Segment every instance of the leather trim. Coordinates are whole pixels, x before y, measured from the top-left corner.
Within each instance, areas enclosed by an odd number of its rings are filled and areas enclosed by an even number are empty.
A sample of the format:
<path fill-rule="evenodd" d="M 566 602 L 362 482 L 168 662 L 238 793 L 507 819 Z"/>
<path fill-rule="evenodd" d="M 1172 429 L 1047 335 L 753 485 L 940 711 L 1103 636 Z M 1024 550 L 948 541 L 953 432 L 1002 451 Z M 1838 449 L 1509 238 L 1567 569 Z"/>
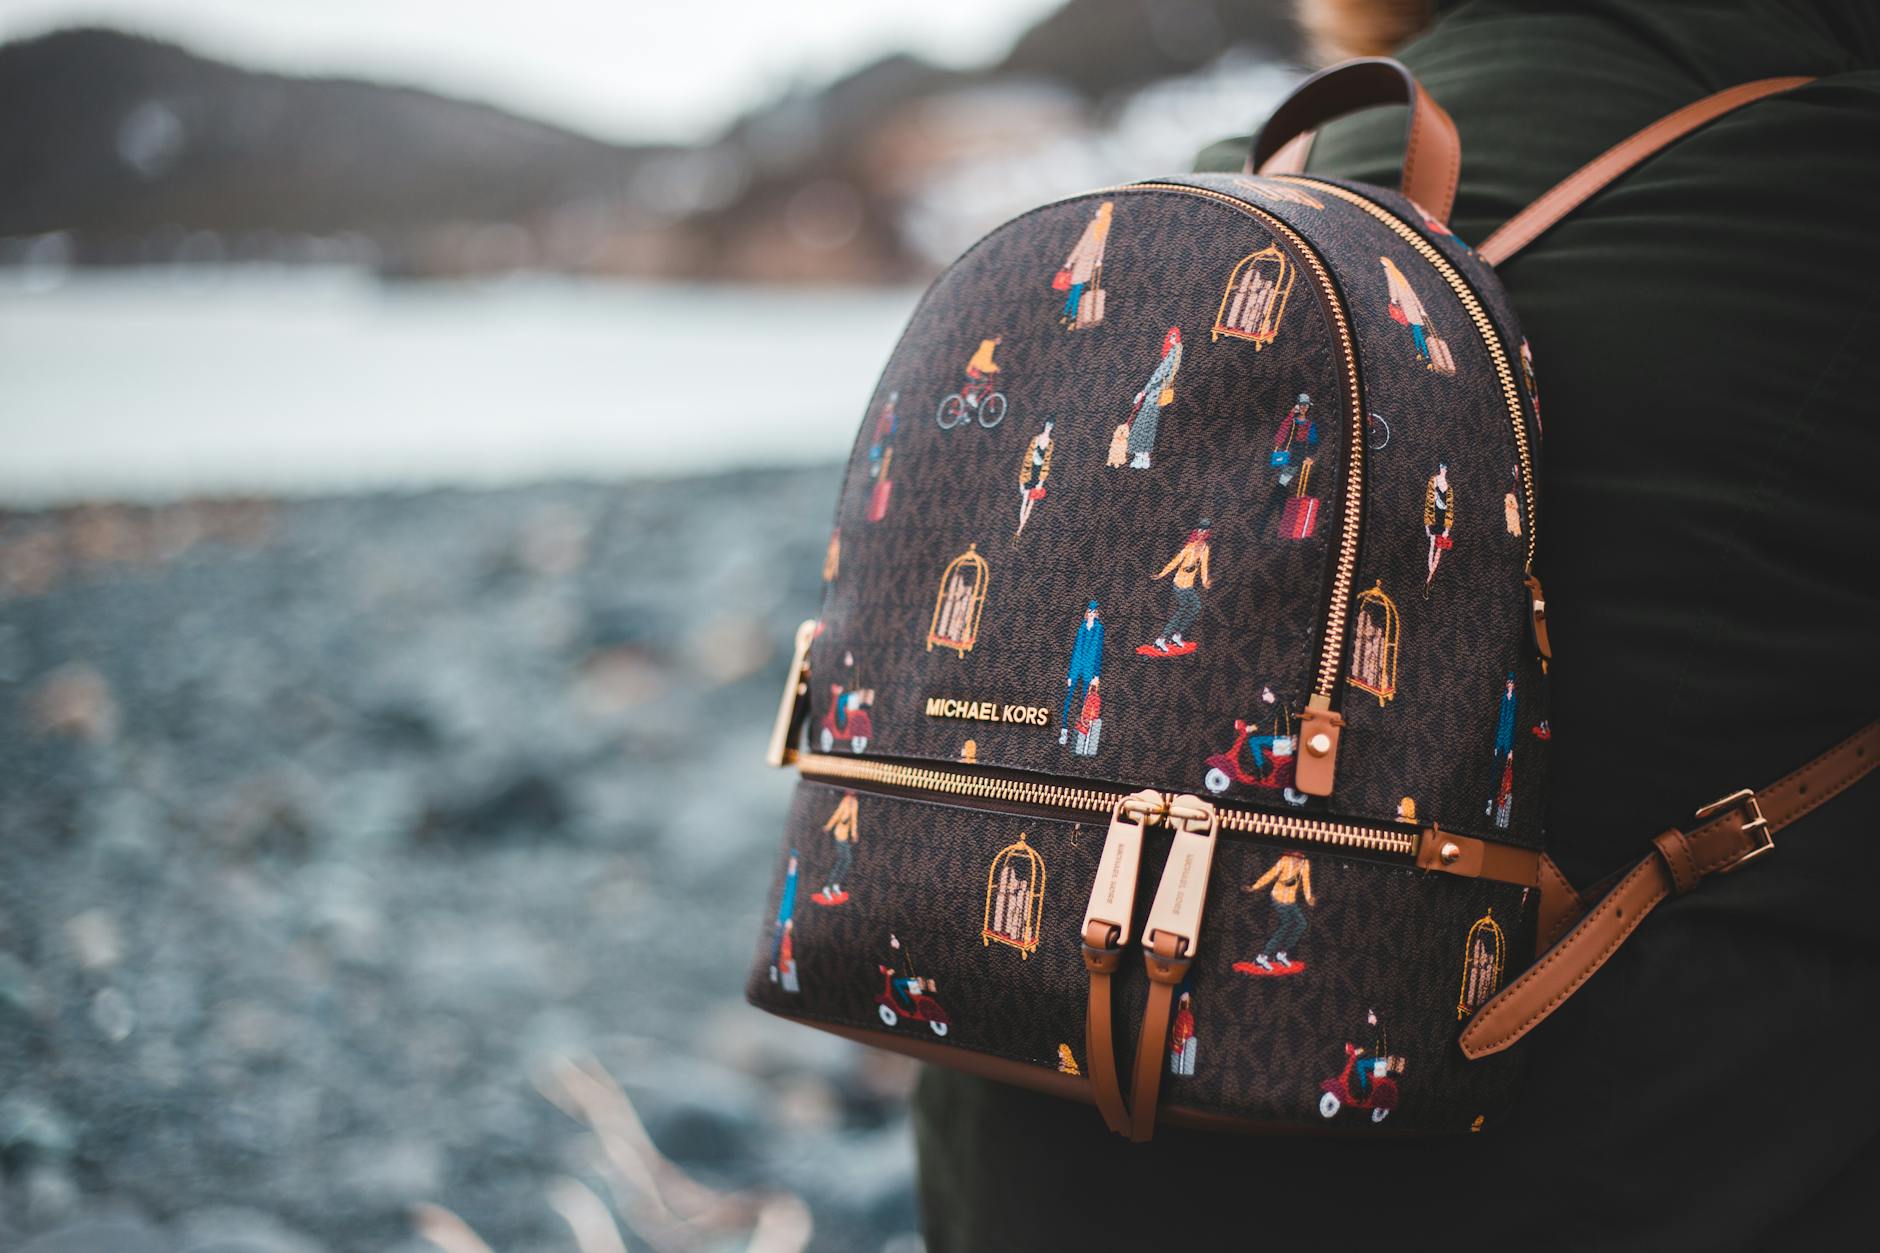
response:
<path fill-rule="evenodd" d="M 1587 911 L 1585 901 L 1548 855 L 1543 852 L 1537 862 L 1540 898 L 1537 925 L 1537 944 L 1541 952 L 1550 947 Z"/>
<path fill-rule="evenodd" d="M 1089 1081 L 1037 1065 L 917 1037 L 892 1035 L 877 1030 L 784 1013 L 766 1006 L 756 1007 L 785 1021 L 833 1034 L 860 1044 L 893 1052 L 928 1064 L 1086 1104 L 1094 1103 Z M 1159 1123 L 1193 1129 L 1223 1133 L 1343 1139 L 1357 1133 L 1368 1139 L 1384 1137 L 1425 1139 L 1446 1134 L 1441 1131 L 1407 1130 L 1389 1125 L 1365 1124 L 1361 1133 L 1297 1122 L 1276 1122 L 1236 1117 L 1178 1105 L 1164 1105 L 1159 1112 Z"/>
<path fill-rule="evenodd" d="M 1401 191 L 1439 222 L 1449 220 L 1460 172 L 1461 145 L 1453 120 L 1424 90 L 1407 68 L 1393 59 L 1373 57 L 1342 62 L 1308 78 L 1275 110 L 1254 141 L 1247 166 L 1266 173 L 1269 162 L 1305 134 L 1327 121 L 1367 107 L 1408 103 Z"/>
<path fill-rule="evenodd" d="M 1086 942 L 1084 952 L 1085 964 L 1090 976 L 1085 1028 L 1085 1054 L 1091 1097 L 1110 1130 L 1119 1135 L 1129 1135 L 1131 1122 L 1119 1081 L 1114 1051 L 1113 1000 L 1113 974 L 1119 968 L 1122 955 L 1121 948 L 1096 948 Z"/>
<path fill-rule="evenodd" d="M 1575 171 L 1511 218 L 1475 248 L 1477 256 L 1491 266 L 1499 266 L 1611 182 L 1673 142 L 1744 105 L 1813 82 L 1809 75 L 1756 80 L 1734 86 L 1699 100 L 1655 122 L 1623 140 Z"/>
<path fill-rule="evenodd" d="M 1157 1101 L 1162 1072 L 1168 1061 L 1169 1028 L 1176 988 L 1187 975 L 1192 961 L 1177 954 L 1178 942 L 1173 936 L 1158 935 L 1153 948 L 1145 948 L 1144 959 L 1150 982 L 1149 996 L 1138 1039 L 1131 1104 L 1132 1122 L 1129 1137 L 1135 1143 L 1147 1142 L 1152 1136 L 1157 1118 Z"/>
<path fill-rule="evenodd" d="M 1873 722 L 1837 746 L 1744 801 L 1728 805 L 1689 832 L 1670 830 L 1653 839 L 1653 851 L 1636 864 L 1565 936 L 1552 945 L 1536 963 L 1478 1010 L 1461 1033 L 1460 1048 L 1471 1059 L 1499 1052 L 1516 1042 L 1552 1013 L 1597 972 L 1658 904 L 1670 896 L 1694 888 L 1704 877 L 1735 869 L 1766 846 L 1769 837 L 1857 782 L 1880 763 L 1880 722 Z"/>
<path fill-rule="evenodd" d="M 1243 172 L 1265 176 L 1304 173 L 1316 138 L 1316 130 L 1307 130 L 1299 133 L 1282 145 L 1256 169 L 1252 165 L 1251 152 Z"/>

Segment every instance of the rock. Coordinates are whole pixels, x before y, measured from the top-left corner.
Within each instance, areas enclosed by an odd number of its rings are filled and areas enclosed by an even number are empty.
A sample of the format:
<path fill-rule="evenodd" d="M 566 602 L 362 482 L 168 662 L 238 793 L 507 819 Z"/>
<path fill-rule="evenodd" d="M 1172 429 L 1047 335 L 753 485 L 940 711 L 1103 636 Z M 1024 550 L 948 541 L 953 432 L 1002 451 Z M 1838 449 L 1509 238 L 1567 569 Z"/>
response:
<path fill-rule="evenodd" d="M 31 724 L 38 734 L 64 736 L 99 744 L 116 739 L 119 722 L 119 710 L 110 685 L 98 670 L 88 664 L 75 662 L 56 669 L 38 685 L 30 699 Z"/>
<path fill-rule="evenodd" d="M 9 1017 L 24 1021 L 36 1021 L 45 1014 L 48 1006 L 44 992 L 32 970 L 10 953 L 0 952 L 0 1022 Z"/>
<path fill-rule="evenodd" d="M 443 843 L 472 842 L 493 843 L 520 839 L 535 840 L 562 834 L 571 817 L 562 786 L 549 774 L 525 769 L 495 783 L 480 795 L 463 802 L 434 807 L 424 818 L 420 829 L 427 840 Z"/>
<path fill-rule="evenodd" d="M 23 1189 L 25 1214 L 29 1224 L 35 1227 L 47 1227 L 66 1219 L 74 1213 L 79 1201 L 79 1191 L 76 1183 L 64 1166 L 41 1162 L 34 1165 L 27 1172 Z"/>
<path fill-rule="evenodd" d="M 177 1222 L 176 1253 L 325 1253 L 325 1247 L 310 1237 L 293 1230 L 273 1216 L 260 1211 L 234 1208 L 201 1210 Z"/>
<path fill-rule="evenodd" d="M 73 916 L 65 924 L 65 934 L 81 967 L 93 971 L 108 969 L 118 964 L 122 957 L 122 943 L 115 918 L 106 910 L 94 908 Z"/>
<path fill-rule="evenodd" d="M 335 1177 L 348 1194 L 362 1201 L 380 1204 L 413 1204 L 435 1196 L 444 1188 L 444 1154 L 436 1144 L 418 1139 L 402 1138 L 356 1142 L 337 1148 Z"/>
<path fill-rule="evenodd" d="M 27 1093 L 17 1092 L 0 1101 L 0 1157 L 9 1162 L 63 1162 L 70 1159 L 76 1149 L 77 1135 L 67 1118 L 58 1108 Z"/>
<path fill-rule="evenodd" d="M 128 998 L 118 989 L 109 987 L 100 990 L 93 998 L 90 1014 L 93 1024 L 107 1041 L 114 1044 L 122 1043 L 133 1033 L 136 1023 L 135 1012 Z"/>

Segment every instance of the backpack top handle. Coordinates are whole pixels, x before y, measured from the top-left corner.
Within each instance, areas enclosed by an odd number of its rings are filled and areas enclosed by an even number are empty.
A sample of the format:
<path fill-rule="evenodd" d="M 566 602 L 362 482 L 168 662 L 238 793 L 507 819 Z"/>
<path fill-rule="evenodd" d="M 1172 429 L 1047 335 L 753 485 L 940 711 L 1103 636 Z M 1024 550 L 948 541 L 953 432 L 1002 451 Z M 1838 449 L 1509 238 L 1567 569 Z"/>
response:
<path fill-rule="evenodd" d="M 1453 120 L 1426 92 L 1404 65 L 1391 58 L 1372 57 L 1347 61 L 1324 70 L 1307 79 L 1275 110 L 1253 143 L 1247 169 L 1263 173 L 1297 173 L 1301 168 L 1314 128 L 1337 117 L 1373 106 L 1409 104 L 1401 191 L 1439 222 L 1447 222 L 1453 207 L 1460 172 L 1461 146 Z"/>

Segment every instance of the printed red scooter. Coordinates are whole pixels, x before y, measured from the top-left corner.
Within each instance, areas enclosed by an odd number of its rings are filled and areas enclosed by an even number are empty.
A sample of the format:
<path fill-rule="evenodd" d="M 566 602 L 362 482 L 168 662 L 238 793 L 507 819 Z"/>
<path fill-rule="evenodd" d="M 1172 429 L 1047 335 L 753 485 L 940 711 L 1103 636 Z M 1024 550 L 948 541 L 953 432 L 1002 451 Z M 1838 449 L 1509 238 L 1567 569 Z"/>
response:
<path fill-rule="evenodd" d="M 887 1027 L 895 1027 L 903 1016 L 912 1022 L 925 1022 L 936 1035 L 944 1037 L 950 1029 L 950 1019 L 943 1007 L 930 993 L 935 990 L 934 981 L 916 976 L 897 977 L 893 966 L 877 965 L 884 979 L 884 989 L 875 999 L 881 1020 Z M 919 991 L 910 991 L 906 985 L 911 978 L 918 983 Z"/>
<path fill-rule="evenodd" d="M 849 710 L 845 722 L 838 724 L 837 712 L 846 690 L 841 686 L 832 684 L 830 705 L 822 721 L 820 733 L 820 747 L 825 754 L 831 752 L 838 743 L 846 745 L 852 752 L 863 752 L 872 735 L 872 721 L 865 708 L 873 701 L 873 690 L 862 690 L 854 694 L 860 697 L 856 707 Z"/>
<path fill-rule="evenodd" d="M 1302 806 L 1308 798 L 1293 788 L 1296 747 L 1295 736 L 1260 737 L 1267 745 L 1265 755 L 1269 764 L 1263 773 L 1255 775 L 1242 767 L 1241 758 L 1254 734 L 1254 728 L 1244 720 L 1235 719 L 1236 739 L 1228 750 L 1208 758 L 1204 784 L 1211 793 L 1222 794 L 1234 783 L 1261 790 L 1281 790 L 1288 803 Z"/>
<path fill-rule="evenodd" d="M 1346 1057 L 1344 1068 L 1338 1077 L 1324 1080 L 1318 1109 L 1324 1118 L 1331 1119 L 1345 1106 L 1358 1110 L 1370 1110 L 1373 1123 L 1383 1121 L 1398 1102 L 1398 1084 L 1388 1073 L 1374 1076 L 1368 1093 L 1362 1096 L 1353 1096 L 1352 1082 L 1359 1059 L 1359 1050 L 1348 1041 L 1344 1046 Z M 1377 1058 L 1366 1055 L 1363 1059 L 1363 1065 L 1401 1069 L 1401 1063 L 1395 1059 Z"/>

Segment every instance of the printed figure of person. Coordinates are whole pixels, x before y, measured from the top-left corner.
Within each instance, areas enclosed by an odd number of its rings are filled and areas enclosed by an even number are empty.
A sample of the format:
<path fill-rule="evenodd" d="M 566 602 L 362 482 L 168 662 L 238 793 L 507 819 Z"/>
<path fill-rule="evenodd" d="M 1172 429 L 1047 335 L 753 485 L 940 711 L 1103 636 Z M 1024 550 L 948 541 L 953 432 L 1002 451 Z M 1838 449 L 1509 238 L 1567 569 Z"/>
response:
<path fill-rule="evenodd" d="M 1498 773 L 1498 781 L 1495 793 L 1489 800 L 1485 811 L 1499 828 L 1506 829 L 1511 817 L 1516 716 L 1516 682 L 1514 673 L 1510 671 L 1506 675 L 1504 692 L 1500 703 L 1493 757 Z"/>
<path fill-rule="evenodd" d="M 1541 409 L 1533 366 L 1533 356 L 1528 341 L 1524 338 L 1520 344 L 1519 355 L 1521 373 L 1533 408 L 1537 430 L 1542 429 Z"/>
<path fill-rule="evenodd" d="M 799 860 L 796 850 L 792 849 L 788 860 L 786 877 L 780 897 L 772 959 L 769 970 L 770 982 L 781 984 L 785 991 L 794 993 L 800 991 L 793 951 L 793 919 L 798 891 Z"/>
<path fill-rule="evenodd" d="M 1093 301 L 1091 310 L 1082 309 L 1086 292 L 1100 291 L 1100 274 L 1113 214 L 1113 203 L 1106 201 L 1100 204 L 1065 261 L 1060 274 L 1068 283 L 1066 298 L 1060 314 L 1060 322 L 1070 329 L 1097 324 L 1102 318 L 1100 302 Z"/>
<path fill-rule="evenodd" d="M 975 383 L 984 382 L 999 371 L 1000 367 L 994 361 L 994 352 L 1002 341 L 1002 336 L 994 336 L 981 341 L 965 368 L 968 378 Z"/>
<path fill-rule="evenodd" d="M 859 805 L 856 792 L 845 791 L 837 806 L 823 825 L 823 830 L 829 832 L 835 844 L 835 856 L 822 888 L 810 898 L 819 905 L 836 906 L 848 901 L 849 896 L 844 887 L 854 859 L 854 848 L 858 838 Z"/>
<path fill-rule="evenodd" d="M 1289 955 L 1305 934 L 1308 924 L 1305 908 L 1316 904 L 1310 877 L 1310 863 L 1303 853 L 1290 849 L 1253 883 L 1245 886 L 1242 890 L 1253 894 L 1268 889 L 1276 926 L 1253 963 L 1267 973 L 1282 974 L 1293 973 L 1304 969 L 1304 962 L 1294 963 Z"/>
<path fill-rule="evenodd" d="M 1444 553 L 1454 547 L 1451 533 L 1453 526 L 1453 496 L 1447 476 L 1447 465 L 1440 462 L 1436 473 L 1427 480 L 1424 507 L 1424 524 L 1429 543 L 1427 556 L 1426 595 Z"/>
<path fill-rule="evenodd" d="M 1192 994 L 1185 982 L 1180 991 L 1170 1033 L 1168 1066 L 1170 1074 L 1178 1076 L 1194 1076 L 1198 1051 L 1198 1041 L 1192 1001 Z"/>
<path fill-rule="evenodd" d="M 1406 278 L 1396 264 L 1387 257 L 1379 257 L 1386 275 L 1389 303 L 1389 316 L 1410 330 L 1418 357 L 1427 363 L 1430 359 L 1426 311 Z"/>
<path fill-rule="evenodd" d="M 1158 432 L 1161 413 L 1174 401 L 1174 383 L 1182 360 L 1183 346 L 1180 328 L 1172 325 L 1166 333 L 1158 360 L 1142 390 L 1134 398 L 1127 445 L 1131 468 L 1146 469 L 1151 467 L 1151 456 Z"/>
<path fill-rule="evenodd" d="M 1061 715 L 1060 744 L 1067 744 L 1072 728 L 1072 711 L 1088 698 L 1101 673 L 1104 634 L 1098 600 L 1090 599 L 1074 638 L 1067 673 L 1067 688 Z"/>
<path fill-rule="evenodd" d="M 1271 464 L 1279 469 L 1278 481 L 1281 486 L 1290 486 L 1299 470 L 1294 454 L 1295 446 L 1301 447 L 1307 455 L 1316 450 L 1319 439 L 1316 423 L 1310 416 L 1311 399 L 1308 393 L 1300 392 L 1296 402 L 1284 417 L 1276 434 Z"/>
<path fill-rule="evenodd" d="M 1046 480 L 1049 474 L 1054 446 L 1052 435 L 1054 423 L 1048 420 L 1041 431 L 1028 443 L 1022 459 L 1019 477 L 1020 502 L 1018 527 L 1014 534 L 1015 539 L 1021 533 L 1035 505 L 1046 493 Z"/>
<path fill-rule="evenodd" d="M 1371 1037 L 1369 1045 L 1356 1049 L 1357 1064 L 1353 1068 L 1351 1082 L 1351 1095 L 1354 1101 L 1367 1100 L 1376 1080 L 1382 1078 L 1393 1069 L 1401 1071 L 1403 1067 L 1402 1059 L 1390 1057 L 1387 1037 L 1375 1008 L 1367 1009 L 1366 1021 Z"/>
<path fill-rule="evenodd" d="M 877 419 L 868 453 L 869 475 L 873 481 L 865 517 L 871 523 L 883 520 L 891 502 L 893 483 L 890 471 L 893 453 L 892 442 L 898 426 L 897 408 L 899 391 L 891 392 Z"/>
<path fill-rule="evenodd" d="M 841 544 L 839 527 L 832 530 L 826 550 L 823 571 L 823 579 L 825 583 L 832 582 L 838 577 L 840 565 Z"/>
<path fill-rule="evenodd" d="M 1184 638 L 1184 633 L 1192 629 L 1202 612 L 1200 589 L 1210 589 L 1212 585 L 1209 565 L 1211 550 L 1211 521 L 1204 517 L 1186 539 L 1181 549 L 1153 578 L 1158 580 L 1173 574 L 1173 609 L 1170 619 L 1152 644 L 1142 646 L 1138 651 L 1146 655 L 1174 656 L 1194 652 L 1199 642 Z"/>
<path fill-rule="evenodd" d="M 869 474 L 871 479 L 879 479 L 884 468 L 883 463 L 898 425 L 897 411 L 898 391 L 892 391 L 878 415 L 868 453 Z"/>
<path fill-rule="evenodd" d="M 1518 537 L 1523 534 L 1521 504 L 1517 494 L 1519 487 L 1519 466 L 1513 468 L 1514 484 L 1506 494 L 1504 500 L 1504 518 L 1506 531 L 1511 536 Z"/>

